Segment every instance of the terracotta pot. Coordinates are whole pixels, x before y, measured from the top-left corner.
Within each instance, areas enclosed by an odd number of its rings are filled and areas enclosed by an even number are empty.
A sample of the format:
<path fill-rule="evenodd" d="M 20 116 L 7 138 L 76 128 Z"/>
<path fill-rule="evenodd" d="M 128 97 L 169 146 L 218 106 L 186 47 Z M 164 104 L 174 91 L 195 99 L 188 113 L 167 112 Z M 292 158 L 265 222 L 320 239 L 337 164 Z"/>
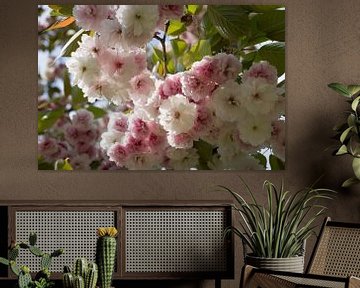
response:
<path fill-rule="evenodd" d="M 298 256 L 286 258 L 269 258 L 257 257 L 249 255 L 246 255 L 245 259 L 245 263 L 252 266 L 260 268 L 273 270 L 278 271 L 282 271 L 302 273 L 304 272 L 304 256 Z"/>

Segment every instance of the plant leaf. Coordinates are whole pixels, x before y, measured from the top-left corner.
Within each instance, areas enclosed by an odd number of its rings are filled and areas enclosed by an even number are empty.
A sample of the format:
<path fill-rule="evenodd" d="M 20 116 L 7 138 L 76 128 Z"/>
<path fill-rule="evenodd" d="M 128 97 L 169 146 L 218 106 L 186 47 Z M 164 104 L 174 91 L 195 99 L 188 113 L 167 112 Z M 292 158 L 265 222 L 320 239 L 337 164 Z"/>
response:
<path fill-rule="evenodd" d="M 74 22 L 75 20 L 76 19 L 72 16 L 71 16 L 64 19 L 57 21 L 50 26 L 42 32 L 63 28 L 68 26 Z"/>
<path fill-rule="evenodd" d="M 78 40 L 80 40 L 81 36 L 85 31 L 82 29 L 81 29 L 75 33 L 62 48 L 59 54 L 54 61 L 55 62 L 60 58 L 64 56 L 70 56 L 71 52 L 75 51 L 77 48 L 79 44 L 78 45 Z"/>
<path fill-rule="evenodd" d="M 277 68 L 278 76 L 282 75 L 285 71 L 285 43 L 281 42 L 276 42 L 274 43 L 266 44 L 259 49 L 257 54 L 255 58 L 255 61 L 265 60 L 269 62 L 269 63 Z"/>
<path fill-rule="evenodd" d="M 72 16 L 72 12 L 74 5 L 72 4 L 68 4 L 66 5 L 47 5 L 52 9 L 51 14 L 51 16 Z"/>
<path fill-rule="evenodd" d="M 106 115 L 107 113 L 107 111 L 101 108 L 91 105 L 90 106 L 86 108 L 89 111 L 93 113 L 95 119 L 100 118 Z"/>
<path fill-rule="evenodd" d="M 349 91 L 347 86 L 343 84 L 339 83 L 332 83 L 328 84 L 328 87 L 332 89 L 337 92 L 337 93 L 341 95 L 349 98 L 351 97 L 351 93 Z"/>
<path fill-rule="evenodd" d="M 245 35 L 249 32 L 250 22 L 247 11 L 240 6 L 230 5 L 209 5 L 207 10 L 207 14 L 209 18 L 214 26 L 223 37 L 227 39 L 237 40 L 241 35 Z"/>
<path fill-rule="evenodd" d="M 60 159 L 55 162 L 55 170 L 61 171 L 59 170 L 68 171 L 74 170 L 73 169 L 70 163 L 69 164 L 69 160 L 68 158 L 64 159 L 66 160 Z"/>
<path fill-rule="evenodd" d="M 42 134 L 44 131 L 52 127 L 58 119 L 60 119 L 64 114 L 64 108 L 60 108 L 58 109 L 57 109 L 42 113 L 39 113 L 38 120 L 38 134 Z"/>
<path fill-rule="evenodd" d="M 186 31 L 186 28 L 185 23 L 181 22 L 182 21 L 172 19 L 171 21 L 170 19 L 170 23 L 167 31 L 167 35 L 173 36 L 177 36 Z"/>
<path fill-rule="evenodd" d="M 343 155 L 348 153 L 347 147 L 346 145 L 342 145 L 337 151 L 335 155 Z"/>
<path fill-rule="evenodd" d="M 358 180 L 359 179 L 360 181 L 360 158 L 354 157 L 352 164 L 352 166 L 354 173 Z"/>
<path fill-rule="evenodd" d="M 347 188 L 353 185 L 358 184 L 360 183 L 360 180 L 354 177 L 350 178 L 343 182 L 342 187 Z"/>
<path fill-rule="evenodd" d="M 203 5 L 187 5 L 187 12 L 188 12 L 193 15 L 195 15 L 199 13 L 202 9 Z"/>
<path fill-rule="evenodd" d="M 355 111 L 356 111 L 359 104 L 360 98 L 360 96 L 358 96 L 358 97 L 354 99 L 351 105 L 352 110 Z"/>
<path fill-rule="evenodd" d="M 271 10 L 271 11 L 264 13 L 255 15 L 252 19 L 252 21 L 255 21 L 258 29 L 261 31 L 265 33 L 266 37 L 272 40 L 284 42 L 285 40 L 285 10 Z"/>
<path fill-rule="evenodd" d="M 271 169 L 272 170 L 284 170 L 285 168 L 284 162 L 280 159 L 274 155 L 272 153 L 269 157 L 269 161 Z"/>
<path fill-rule="evenodd" d="M 343 131 L 340 137 L 340 141 L 343 143 L 346 139 L 349 133 L 352 129 L 354 127 L 350 126 L 352 127 L 349 127 Z"/>

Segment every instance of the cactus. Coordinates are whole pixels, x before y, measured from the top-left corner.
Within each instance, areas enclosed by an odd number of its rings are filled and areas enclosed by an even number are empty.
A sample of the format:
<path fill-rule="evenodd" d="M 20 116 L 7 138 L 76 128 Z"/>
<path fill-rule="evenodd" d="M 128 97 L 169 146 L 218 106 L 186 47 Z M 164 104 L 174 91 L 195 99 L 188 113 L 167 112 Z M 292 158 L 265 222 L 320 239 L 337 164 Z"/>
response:
<path fill-rule="evenodd" d="M 22 270 L 19 275 L 18 282 L 18 284 L 19 288 L 28 288 L 31 283 L 32 283 L 32 279 L 30 274 L 29 271 L 28 266 L 27 269 L 28 271 L 26 272 Z"/>
<path fill-rule="evenodd" d="M 32 232 L 31 232 L 29 236 L 29 243 L 31 246 L 35 246 L 37 241 L 37 237 L 36 233 Z"/>
<path fill-rule="evenodd" d="M 45 269 L 45 268 L 49 269 L 51 264 L 52 258 L 50 254 L 44 253 L 42 257 L 41 256 L 41 261 L 40 266 L 41 264 L 41 269 Z"/>
<path fill-rule="evenodd" d="M 88 268 L 86 273 L 85 282 L 85 288 L 95 288 L 96 286 L 97 281 L 98 277 L 98 267 L 96 263 L 89 263 Z"/>
<path fill-rule="evenodd" d="M 64 273 L 62 278 L 63 282 L 63 287 L 66 288 L 73 288 L 74 282 L 74 277 L 72 273 L 66 272 L 68 273 Z"/>
<path fill-rule="evenodd" d="M 86 264 L 88 263 L 87 259 L 83 258 L 77 258 L 74 264 L 74 271 L 72 274 L 69 266 L 64 266 L 63 280 L 63 284 L 64 288 L 76 288 L 75 283 L 76 279 L 78 286 L 82 287 L 81 280 L 79 280 L 81 277 L 83 284 L 83 288 L 95 288 L 97 283 L 98 275 L 98 269 L 96 264 L 91 262 L 92 263 Z"/>
<path fill-rule="evenodd" d="M 85 288 L 85 285 L 84 280 L 82 276 L 78 276 L 78 275 L 74 277 L 73 286 L 75 288 Z"/>
<path fill-rule="evenodd" d="M 63 253 L 63 249 L 59 249 L 50 254 L 45 253 L 35 246 L 37 237 L 35 233 L 31 233 L 29 237 L 29 244 L 23 242 L 17 243 L 15 241 L 11 241 L 11 245 L 9 247 L 8 255 L 8 259 L 0 257 L 0 263 L 9 266 L 14 274 L 18 277 L 18 284 L 19 288 L 38 287 L 49 287 L 53 282 L 50 281 L 50 273 L 49 268 L 51 264 L 52 258 L 59 256 Z M 20 249 L 28 250 L 29 252 L 38 257 L 41 257 L 41 264 L 40 262 L 41 270 L 35 275 L 35 281 L 32 280 L 29 267 L 25 266 L 19 267 L 16 262 Z"/>
<path fill-rule="evenodd" d="M 34 255 L 38 257 L 42 257 L 44 253 L 37 247 L 35 246 L 30 246 L 29 249 L 30 252 Z"/>
<path fill-rule="evenodd" d="M 78 258 L 75 262 L 74 269 L 74 273 L 76 276 L 80 276 L 84 279 L 85 279 L 86 273 L 88 267 L 88 263 L 86 258 Z"/>
<path fill-rule="evenodd" d="M 97 228 L 97 234 L 99 237 L 97 240 L 96 255 L 96 259 L 99 271 L 99 283 L 100 288 L 110 288 L 111 286 L 112 276 L 114 269 L 116 254 L 116 238 L 117 232 L 116 228 L 112 227 L 105 228 Z"/>

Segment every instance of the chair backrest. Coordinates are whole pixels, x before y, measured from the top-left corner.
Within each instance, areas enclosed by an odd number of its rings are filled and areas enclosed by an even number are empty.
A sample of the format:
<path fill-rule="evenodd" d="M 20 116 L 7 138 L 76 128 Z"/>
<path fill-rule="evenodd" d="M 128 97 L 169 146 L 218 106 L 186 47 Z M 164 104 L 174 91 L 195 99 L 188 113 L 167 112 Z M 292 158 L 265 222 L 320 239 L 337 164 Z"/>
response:
<path fill-rule="evenodd" d="M 312 256 L 311 257 L 307 271 L 309 273 L 321 275 L 338 276 L 353 276 L 360 277 L 360 223 L 353 223 L 333 222 L 330 218 L 326 218 L 322 228 Z"/>

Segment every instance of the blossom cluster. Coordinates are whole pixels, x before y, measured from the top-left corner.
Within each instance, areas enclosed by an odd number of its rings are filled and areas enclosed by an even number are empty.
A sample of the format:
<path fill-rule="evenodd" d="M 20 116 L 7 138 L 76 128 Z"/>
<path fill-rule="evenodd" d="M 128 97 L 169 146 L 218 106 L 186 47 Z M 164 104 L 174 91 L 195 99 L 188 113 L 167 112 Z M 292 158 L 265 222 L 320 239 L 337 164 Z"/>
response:
<path fill-rule="evenodd" d="M 80 87 L 90 102 L 104 98 L 119 107 L 118 112 L 110 113 L 106 132 L 101 135 L 100 146 L 117 166 L 128 169 L 198 169 L 201 165 L 209 169 L 265 169 L 252 155 L 264 148 L 272 148 L 279 158 L 284 159 L 285 138 L 284 121 L 281 117 L 284 113 L 284 99 L 277 87 L 278 78 L 276 68 L 266 62 L 255 63 L 245 72 L 238 58 L 231 54 L 220 53 L 212 56 L 206 56 L 200 61 L 194 62 L 188 70 L 170 74 L 163 79 L 149 70 L 145 46 L 152 38 L 156 30 L 164 24 L 167 19 L 178 18 L 183 14 L 183 5 L 75 5 L 73 13 L 79 26 L 86 30 L 96 31 L 93 35 L 83 34 L 78 48 L 66 63 L 75 85 Z M 211 148 L 210 155 L 205 159 L 200 159 L 201 147 L 204 143 Z M 75 148 L 82 145 L 72 140 L 73 128 L 67 128 L 65 135 Z M 81 143 L 94 140 L 81 135 Z"/>
<path fill-rule="evenodd" d="M 80 110 L 70 112 L 70 118 L 68 119 L 64 117 L 57 121 L 56 125 L 52 129 L 52 133 L 38 136 L 38 152 L 45 162 L 49 163 L 53 163 L 60 159 L 64 159 L 69 158 L 69 162 L 72 168 L 86 170 L 91 169 L 91 165 L 94 161 L 101 162 L 100 169 L 110 169 L 111 165 L 105 161 L 104 156 L 98 144 L 99 139 L 102 129 L 101 125 L 94 118 L 93 114 L 89 111 L 85 109 L 78 109 Z"/>

